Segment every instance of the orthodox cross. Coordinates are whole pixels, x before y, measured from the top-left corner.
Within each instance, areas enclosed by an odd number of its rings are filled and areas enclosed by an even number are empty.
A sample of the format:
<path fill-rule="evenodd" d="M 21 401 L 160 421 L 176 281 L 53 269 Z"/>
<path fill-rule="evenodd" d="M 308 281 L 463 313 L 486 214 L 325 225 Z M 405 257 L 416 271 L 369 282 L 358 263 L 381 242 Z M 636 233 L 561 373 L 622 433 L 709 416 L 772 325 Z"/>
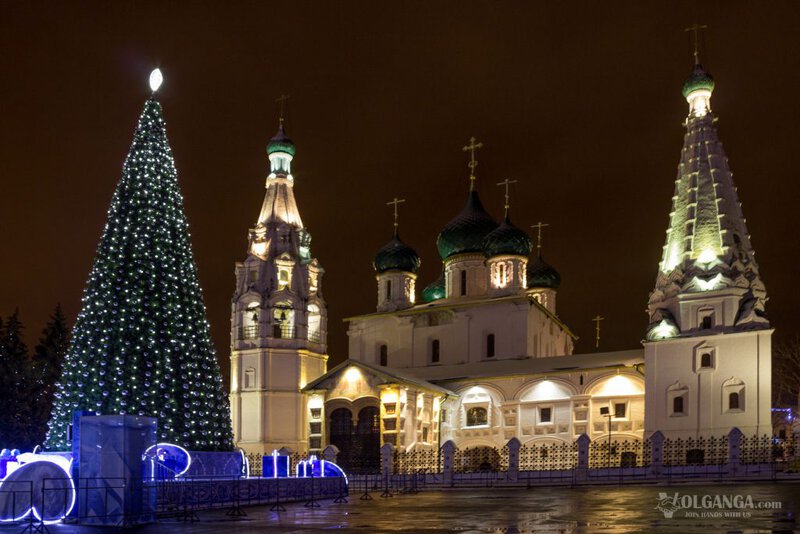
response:
<path fill-rule="evenodd" d="M 398 205 L 405 202 L 405 199 L 399 199 L 396 197 L 391 201 L 386 203 L 386 205 L 393 205 L 394 215 L 394 233 L 397 237 L 398 229 Z"/>
<path fill-rule="evenodd" d="M 600 321 L 604 320 L 605 318 L 599 315 L 599 314 L 591 320 L 596 323 L 596 332 L 595 349 L 599 348 L 600 338 Z"/>
<path fill-rule="evenodd" d="M 504 181 L 496 184 L 498 186 L 505 186 L 505 202 L 504 206 L 505 212 L 505 216 L 507 216 L 510 205 L 509 202 L 509 185 L 512 184 L 517 183 L 517 180 L 511 180 L 505 179 Z"/>
<path fill-rule="evenodd" d="M 287 102 L 290 97 L 290 95 L 283 94 L 274 101 L 280 104 L 280 114 L 279 119 L 281 126 L 284 122 L 284 112 L 286 100 Z"/>
<path fill-rule="evenodd" d="M 475 151 L 478 149 L 483 147 L 483 142 L 476 142 L 476 138 L 474 136 L 470 138 L 470 144 L 461 148 L 465 152 L 470 151 L 470 161 L 468 164 L 470 171 L 470 191 L 474 190 L 475 172 L 475 168 L 477 167 L 478 163 L 475 157 Z"/>
<path fill-rule="evenodd" d="M 542 230 L 542 228 L 550 225 L 546 223 L 542 223 L 541 221 L 536 224 L 530 227 L 537 229 L 537 253 L 540 257 L 541 255 Z"/>
<path fill-rule="evenodd" d="M 688 32 L 692 32 L 693 46 L 693 53 L 695 64 L 699 64 L 699 36 L 702 31 L 709 27 L 706 25 L 700 25 L 696 23 L 691 27 L 687 28 L 683 31 Z"/>

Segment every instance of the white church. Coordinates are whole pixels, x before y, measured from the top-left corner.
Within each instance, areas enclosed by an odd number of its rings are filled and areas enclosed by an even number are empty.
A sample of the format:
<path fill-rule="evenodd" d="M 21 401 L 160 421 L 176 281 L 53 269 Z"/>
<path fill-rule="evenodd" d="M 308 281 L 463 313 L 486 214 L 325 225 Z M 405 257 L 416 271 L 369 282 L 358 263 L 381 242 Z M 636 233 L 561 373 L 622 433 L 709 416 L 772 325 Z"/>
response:
<path fill-rule="evenodd" d="M 510 221 L 508 206 L 500 223 L 484 209 L 475 187 L 474 138 L 471 142 L 470 186 L 463 209 L 443 228 L 436 239 L 443 266 L 439 278 L 418 291 L 419 255 L 396 234 L 375 255 L 377 310 L 348 319 L 349 359 L 328 371 L 326 306 L 322 294 L 322 267 L 311 254 L 309 233 L 304 227 L 295 201 L 291 164 L 296 152 L 282 125 L 267 147 L 270 163 L 264 203 L 256 225 L 250 230 L 247 260 L 236 265 L 236 288 L 232 303 L 231 404 L 236 445 L 249 453 L 268 453 L 281 447 L 314 453 L 335 444 L 343 465 L 356 458 L 376 464 L 380 446 L 388 443 L 404 450 L 436 448 L 449 439 L 459 447 L 479 446 L 502 447 L 514 436 L 522 442 L 570 443 L 584 433 L 594 439 L 643 440 L 658 429 L 669 437 L 720 437 L 736 426 L 745 434 L 771 434 L 771 328 L 764 312 L 766 295 L 727 160 L 715 128 L 711 104 L 714 81 L 697 61 L 682 90 L 689 109 L 664 250 L 648 305 L 650 321 L 642 348 L 610 353 L 573 354 L 574 335 L 558 316 L 557 299 L 561 275 L 533 249 L 530 237 Z"/>

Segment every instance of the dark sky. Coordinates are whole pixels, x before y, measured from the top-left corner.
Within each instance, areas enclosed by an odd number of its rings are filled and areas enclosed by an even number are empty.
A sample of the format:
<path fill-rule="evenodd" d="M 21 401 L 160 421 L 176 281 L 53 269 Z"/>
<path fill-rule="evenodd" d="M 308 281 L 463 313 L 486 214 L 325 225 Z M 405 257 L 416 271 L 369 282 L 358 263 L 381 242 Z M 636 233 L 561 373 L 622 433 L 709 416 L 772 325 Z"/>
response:
<path fill-rule="evenodd" d="M 31 345 L 57 301 L 74 320 L 113 191 L 146 97 L 149 70 L 160 66 L 166 78 L 159 97 L 164 107 L 215 344 L 227 373 L 233 264 L 245 258 L 247 230 L 258 218 L 268 166 L 264 147 L 276 128 L 277 96 L 291 94 L 288 129 L 298 148 L 293 171 L 301 214 L 314 239 L 312 251 L 326 269 L 323 289 L 328 303 L 331 364 L 346 358 L 345 316 L 374 311 L 376 294 L 371 256 L 391 235 L 391 197 L 402 196 L 401 234 L 423 257 L 419 288 L 437 276 L 440 264 L 434 241 L 441 227 L 463 207 L 468 186 L 466 159 L 461 148 L 472 134 L 482 141 L 478 185 L 484 204 L 498 218 L 502 212 L 502 190 L 493 184 L 507 178 L 520 181 L 512 189 L 512 218 L 519 227 L 545 220 L 544 257 L 562 273 L 558 314 L 581 337 L 576 352 L 593 350 L 593 315 L 603 314 L 603 349 L 637 348 L 647 322 L 644 311 L 661 256 L 687 108 L 679 92 L 690 67 L 689 41 L 682 29 L 698 21 L 709 25 L 703 62 L 718 82 L 712 101 L 770 299 L 766 308 L 781 338 L 794 333 L 800 320 L 794 274 L 800 261 L 796 217 L 800 188 L 797 170 L 800 7 L 794 2 L 315 2 L 4 2 L 0 7 L 0 251 L 0 317 L 19 307 Z"/>

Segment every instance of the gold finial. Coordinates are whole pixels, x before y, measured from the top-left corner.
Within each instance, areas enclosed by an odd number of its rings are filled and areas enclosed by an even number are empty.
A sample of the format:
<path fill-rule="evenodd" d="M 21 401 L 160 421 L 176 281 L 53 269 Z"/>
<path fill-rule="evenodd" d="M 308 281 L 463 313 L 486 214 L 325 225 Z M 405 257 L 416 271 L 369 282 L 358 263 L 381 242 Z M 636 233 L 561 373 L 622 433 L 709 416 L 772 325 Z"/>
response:
<path fill-rule="evenodd" d="M 695 23 L 694 25 L 684 30 L 686 32 L 691 32 L 693 41 L 693 53 L 695 65 L 700 64 L 699 57 L 700 53 L 699 46 L 699 38 L 700 32 L 701 32 L 709 27 L 706 25 L 702 25 Z"/>
<path fill-rule="evenodd" d="M 505 193 L 504 197 L 505 199 L 504 210 L 504 214 L 507 218 L 510 206 L 509 201 L 509 185 L 512 184 L 517 183 L 517 180 L 509 180 L 507 179 L 502 182 L 495 184 L 498 186 L 505 186 Z"/>
<path fill-rule="evenodd" d="M 541 221 L 536 224 L 531 226 L 531 228 L 535 228 L 537 231 L 537 256 L 541 256 L 542 232 L 542 228 L 550 225 L 546 223 L 542 223 Z"/>
<path fill-rule="evenodd" d="M 470 144 L 461 148 L 465 152 L 470 151 L 470 161 L 468 164 L 470 171 L 470 191 L 474 190 L 474 183 L 476 178 L 475 173 L 475 168 L 477 167 L 478 163 L 475 157 L 476 150 L 483 147 L 483 142 L 476 142 L 476 138 L 474 136 L 470 138 Z"/>
<path fill-rule="evenodd" d="M 399 199 L 396 197 L 391 201 L 386 203 L 386 205 L 393 205 L 394 211 L 394 234 L 396 238 L 398 234 L 398 225 L 399 227 L 398 218 L 398 205 L 405 202 L 405 199 Z"/>
<path fill-rule="evenodd" d="M 280 104 L 280 110 L 279 121 L 282 126 L 285 119 L 284 110 L 285 112 L 285 103 L 290 97 L 290 95 L 283 94 L 274 101 Z"/>
<path fill-rule="evenodd" d="M 605 318 L 601 316 L 599 314 L 591 320 L 595 323 L 596 327 L 596 331 L 595 348 L 599 348 L 600 338 L 600 322 L 605 319 Z"/>

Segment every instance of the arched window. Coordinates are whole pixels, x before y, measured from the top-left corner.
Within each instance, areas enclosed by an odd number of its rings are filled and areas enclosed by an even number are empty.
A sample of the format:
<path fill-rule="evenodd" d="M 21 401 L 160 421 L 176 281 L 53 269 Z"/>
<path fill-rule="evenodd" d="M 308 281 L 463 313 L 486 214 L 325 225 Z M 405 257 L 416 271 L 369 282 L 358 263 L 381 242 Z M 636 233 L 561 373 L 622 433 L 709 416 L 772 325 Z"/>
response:
<path fill-rule="evenodd" d="M 730 392 L 728 398 L 729 410 L 735 410 L 739 409 L 740 405 L 740 396 L 738 392 Z"/>
<path fill-rule="evenodd" d="M 710 352 L 706 352 L 701 354 L 701 362 L 700 367 L 703 368 L 708 368 L 712 367 L 712 356 Z"/>
<path fill-rule="evenodd" d="M 379 346 L 379 362 L 380 366 L 388 366 L 388 347 L 385 343 Z"/>
<path fill-rule="evenodd" d="M 466 296 L 467 294 L 467 271 L 465 270 L 461 270 L 460 273 L 460 295 L 462 296 Z"/>
<path fill-rule="evenodd" d="M 678 414 L 684 414 L 684 396 L 677 396 L 673 398 L 673 413 Z"/>
<path fill-rule="evenodd" d="M 440 360 L 440 343 L 438 339 L 434 339 L 431 344 L 431 363 L 438 363 Z"/>
<path fill-rule="evenodd" d="M 308 316 L 308 340 L 313 342 L 320 343 L 321 341 L 321 321 L 320 308 L 315 304 L 310 304 L 307 306 Z"/>
<path fill-rule="evenodd" d="M 275 304 L 273 311 L 273 337 L 277 338 L 290 339 L 294 338 L 294 310 L 290 302 L 285 301 Z"/>
<path fill-rule="evenodd" d="M 488 424 L 488 410 L 484 407 L 472 407 L 467 410 L 467 426 L 479 426 Z"/>
<path fill-rule="evenodd" d="M 487 337 L 486 352 L 486 358 L 493 358 L 495 355 L 495 335 L 490 333 Z"/>

